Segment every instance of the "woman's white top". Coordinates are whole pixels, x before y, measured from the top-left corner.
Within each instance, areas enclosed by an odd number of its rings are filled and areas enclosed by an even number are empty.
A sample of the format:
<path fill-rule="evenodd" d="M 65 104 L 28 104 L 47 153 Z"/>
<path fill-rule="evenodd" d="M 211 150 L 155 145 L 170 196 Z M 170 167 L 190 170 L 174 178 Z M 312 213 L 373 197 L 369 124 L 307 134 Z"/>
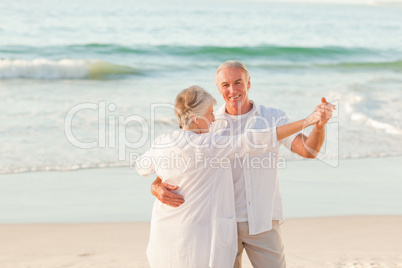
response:
<path fill-rule="evenodd" d="M 199 134 L 189 131 L 180 130 L 157 137 L 149 150 L 143 155 L 137 159 L 136 168 L 140 175 L 145 176 L 155 172 L 166 183 L 179 186 L 177 193 L 183 196 L 185 202 L 179 207 L 175 208 L 165 205 L 158 200 L 154 203 L 152 215 L 150 238 L 147 250 L 148 259 L 152 268 L 164 268 L 171 267 L 180 268 L 233 267 L 234 262 L 237 251 L 237 228 L 235 212 L 235 205 L 230 160 L 237 157 L 243 157 L 248 154 L 253 155 L 260 154 L 270 150 L 272 144 L 277 142 L 276 127 L 256 130 L 250 128 L 241 135 L 235 136 L 220 136 L 215 133 Z"/>

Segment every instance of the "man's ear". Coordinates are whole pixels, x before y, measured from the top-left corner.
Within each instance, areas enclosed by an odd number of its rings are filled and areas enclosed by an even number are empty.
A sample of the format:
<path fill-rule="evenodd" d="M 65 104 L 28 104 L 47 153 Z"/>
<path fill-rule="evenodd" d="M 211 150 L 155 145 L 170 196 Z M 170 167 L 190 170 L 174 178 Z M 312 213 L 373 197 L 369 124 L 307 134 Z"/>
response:
<path fill-rule="evenodd" d="M 249 90 L 251 86 L 250 76 L 248 77 L 247 90 Z"/>

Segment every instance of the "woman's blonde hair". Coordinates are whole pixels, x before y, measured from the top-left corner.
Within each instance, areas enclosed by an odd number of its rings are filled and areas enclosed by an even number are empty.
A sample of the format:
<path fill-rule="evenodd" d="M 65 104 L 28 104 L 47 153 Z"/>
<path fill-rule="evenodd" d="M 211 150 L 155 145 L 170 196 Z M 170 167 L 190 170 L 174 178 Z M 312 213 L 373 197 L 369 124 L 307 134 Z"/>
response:
<path fill-rule="evenodd" d="M 189 128 L 192 124 L 193 116 L 196 117 L 204 116 L 210 106 L 216 104 L 216 100 L 207 92 L 202 88 L 198 86 L 194 85 L 181 91 L 177 96 L 175 102 L 175 114 L 178 120 L 179 128 Z"/>

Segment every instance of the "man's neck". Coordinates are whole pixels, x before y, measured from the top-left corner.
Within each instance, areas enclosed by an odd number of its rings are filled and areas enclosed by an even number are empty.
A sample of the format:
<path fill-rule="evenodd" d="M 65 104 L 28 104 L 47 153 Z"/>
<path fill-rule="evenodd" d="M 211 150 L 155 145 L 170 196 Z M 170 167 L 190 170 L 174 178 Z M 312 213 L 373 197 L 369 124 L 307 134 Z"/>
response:
<path fill-rule="evenodd" d="M 247 100 L 246 102 L 241 104 L 241 105 L 230 106 L 226 105 L 225 108 L 226 113 L 230 115 L 240 115 L 248 113 L 253 107 L 253 103 L 251 101 Z"/>

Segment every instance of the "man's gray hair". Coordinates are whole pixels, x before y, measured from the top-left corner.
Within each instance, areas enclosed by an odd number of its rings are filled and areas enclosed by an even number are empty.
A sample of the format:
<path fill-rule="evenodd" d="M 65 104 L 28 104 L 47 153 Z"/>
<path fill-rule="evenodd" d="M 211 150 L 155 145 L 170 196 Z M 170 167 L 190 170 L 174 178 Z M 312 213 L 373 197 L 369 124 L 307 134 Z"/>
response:
<path fill-rule="evenodd" d="M 200 87 L 195 85 L 193 85 L 181 91 L 177 96 L 175 102 L 175 109 L 174 109 L 178 122 L 180 128 L 187 128 L 191 127 L 192 123 L 192 117 L 201 117 L 205 115 L 211 105 L 215 105 L 216 101 L 213 96 Z"/>
<path fill-rule="evenodd" d="M 214 79 L 216 84 L 217 80 L 217 76 L 220 71 L 227 68 L 238 68 L 245 74 L 247 79 L 249 78 L 249 73 L 247 69 L 243 63 L 237 60 L 229 60 L 224 62 L 223 62 L 218 68 L 215 74 L 215 75 Z"/>

